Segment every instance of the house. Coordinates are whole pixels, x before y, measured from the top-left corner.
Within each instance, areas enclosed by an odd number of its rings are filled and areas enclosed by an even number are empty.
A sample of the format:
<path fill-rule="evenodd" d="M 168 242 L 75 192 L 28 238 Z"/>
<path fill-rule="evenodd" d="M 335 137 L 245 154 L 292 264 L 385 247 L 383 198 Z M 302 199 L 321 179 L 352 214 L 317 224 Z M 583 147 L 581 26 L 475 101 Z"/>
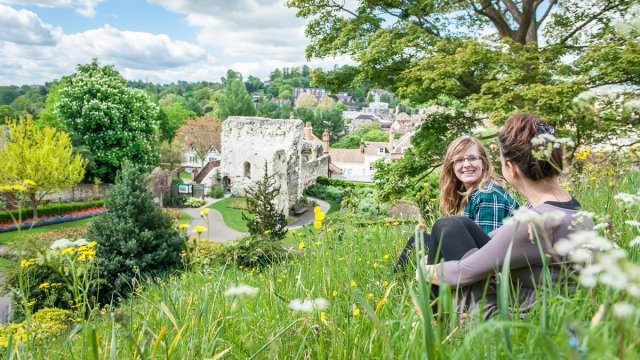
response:
<path fill-rule="evenodd" d="M 361 111 L 365 114 L 372 114 L 376 115 L 383 114 L 388 114 L 389 112 L 389 104 L 384 102 L 371 102 L 367 107 L 363 107 Z"/>
<path fill-rule="evenodd" d="M 195 151 L 189 149 L 186 153 L 185 151 L 182 161 L 180 162 L 180 166 L 184 171 L 189 172 L 197 172 L 202 169 L 203 163 L 206 164 L 212 161 L 220 160 L 221 156 L 219 152 L 214 148 L 204 157 L 204 161 L 198 157 Z"/>
<path fill-rule="evenodd" d="M 351 111 L 357 111 L 359 110 L 361 106 L 359 102 L 353 99 L 348 93 L 344 92 L 340 92 L 335 95 L 337 99 L 337 102 L 341 103 L 347 106 L 347 109 Z"/>
<path fill-rule="evenodd" d="M 384 96 L 388 97 L 388 101 L 391 103 L 395 102 L 396 98 L 394 94 L 388 91 L 381 89 L 372 89 L 367 93 L 367 97 L 371 97 L 374 101 L 375 102 L 382 102 L 383 100 L 383 96 Z"/>
<path fill-rule="evenodd" d="M 305 88 L 297 87 L 293 89 L 292 99 L 294 103 L 298 100 L 298 97 L 304 93 L 306 93 L 310 94 L 314 96 L 319 103 L 323 96 L 329 96 L 329 92 L 327 90 L 319 88 Z"/>
<path fill-rule="evenodd" d="M 379 123 L 380 120 L 376 116 L 368 114 L 360 114 L 351 121 L 348 131 L 351 133 L 357 128 L 362 125 L 366 124 L 370 124 Z"/>
<path fill-rule="evenodd" d="M 397 133 L 404 134 L 410 131 L 413 131 L 423 123 L 425 119 L 424 115 L 409 115 L 403 112 L 398 114 L 392 124 L 393 129 Z"/>

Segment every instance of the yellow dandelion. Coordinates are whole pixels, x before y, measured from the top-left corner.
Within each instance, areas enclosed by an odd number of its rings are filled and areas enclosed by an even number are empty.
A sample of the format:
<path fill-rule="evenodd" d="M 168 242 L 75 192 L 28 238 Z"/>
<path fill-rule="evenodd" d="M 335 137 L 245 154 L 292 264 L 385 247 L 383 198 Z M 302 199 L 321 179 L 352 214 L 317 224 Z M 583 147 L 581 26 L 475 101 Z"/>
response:
<path fill-rule="evenodd" d="M 383 286 L 386 286 L 384 287 L 388 286 L 389 282 L 385 280 L 384 282 L 383 280 Z"/>
<path fill-rule="evenodd" d="M 23 260 L 21 260 L 20 265 L 21 268 L 26 268 L 30 266 L 35 265 L 35 258 L 31 258 L 33 259 Z"/>
<path fill-rule="evenodd" d="M 12 188 L 14 191 L 22 191 L 26 190 L 26 187 L 22 185 L 13 185 Z"/>
<path fill-rule="evenodd" d="M 23 182 L 24 183 L 30 186 L 36 186 L 36 183 L 32 180 L 28 179 L 24 179 Z"/>
<path fill-rule="evenodd" d="M 609 187 L 613 187 L 615 185 L 613 181 L 611 181 L 608 183 Z"/>
<path fill-rule="evenodd" d="M 357 286 L 356 282 L 352 280 L 350 283 L 350 286 L 353 287 Z"/>
<path fill-rule="evenodd" d="M 369 301 L 371 299 L 375 296 L 371 293 L 368 293 L 366 297 Z"/>
<path fill-rule="evenodd" d="M 320 221 L 315 221 L 314 220 L 313 225 L 315 229 L 320 229 L 322 226 L 322 222 Z"/>
<path fill-rule="evenodd" d="M 11 191 L 12 189 L 12 187 L 8 185 L 4 185 L 0 188 L 4 191 Z"/>
<path fill-rule="evenodd" d="M 200 215 L 203 216 L 207 216 L 209 212 L 209 208 L 205 208 L 201 210 Z"/>
<path fill-rule="evenodd" d="M 61 251 L 61 254 L 66 255 L 73 255 L 75 252 L 76 251 L 72 248 L 66 248 Z"/>
<path fill-rule="evenodd" d="M 321 211 L 315 213 L 315 220 L 317 221 L 321 221 L 325 219 L 325 213 L 324 213 Z"/>
<path fill-rule="evenodd" d="M 196 232 L 196 233 L 200 234 L 208 229 L 203 226 L 197 225 L 199 226 L 195 226 L 195 227 L 192 231 L 192 232 Z"/>
<path fill-rule="evenodd" d="M 378 263 L 374 263 L 373 265 L 374 269 L 376 269 L 380 266 L 379 265 Z"/>
<path fill-rule="evenodd" d="M 320 312 L 320 316 L 319 317 L 321 322 L 325 322 L 326 320 L 326 316 L 325 312 Z"/>
<path fill-rule="evenodd" d="M 385 254 L 383 257 L 384 260 L 387 260 L 391 257 L 387 254 Z"/>
<path fill-rule="evenodd" d="M 183 223 L 178 225 L 179 229 L 183 230 L 189 228 L 190 225 L 188 224 Z"/>
<path fill-rule="evenodd" d="M 36 299 L 33 299 L 25 305 L 28 307 L 32 307 L 31 306 L 35 305 L 36 301 Z"/>
<path fill-rule="evenodd" d="M 46 289 L 50 287 L 51 286 L 50 283 L 46 282 L 45 282 L 39 285 L 40 290 L 41 289 Z"/>
<path fill-rule="evenodd" d="M 91 241 L 87 246 L 87 247 L 92 248 L 96 246 L 97 244 L 97 242 L 95 241 Z"/>
<path fill-rule="evenodd" d="M 304 242 L 301 242 L 298 244 L 298 248 L 301 250 L 305 248 L 305 246 Z"/>
<path fill-rule="evenodd" d="M 328 233 L 332 232 L 332 229 L 331 228 L 327 228 L 326 231 Z"/>
<path fill-rule="evenodd" d="M 395 226 L 399 225 L 399 222 L 398 221 L 394 221 L 393 224 Z"/>
<path fill-rule="evenodd" d="M 317 214 L 319 212 L 321 212 L 321 210 L 320 206 L 315 206 L 314 209 L 314 213 Z"/>
<path fill-rule="evenodd" d="M 268 235 L 270 232 L 270 230 L 266 230 L 262 233 L 265 235 Z"/>
<path fill-rule="evenodd" d="M 337 290 L 335 290 L 332 292 L 332 296 L 335 297 L 337 296 Z"/>
<path fill-rule="evenodd" d="M 356 307 L 357 308 L 354 308 L 352 312 L 352 316 L 356 317 L 360 315 L 360 309 Z"/>

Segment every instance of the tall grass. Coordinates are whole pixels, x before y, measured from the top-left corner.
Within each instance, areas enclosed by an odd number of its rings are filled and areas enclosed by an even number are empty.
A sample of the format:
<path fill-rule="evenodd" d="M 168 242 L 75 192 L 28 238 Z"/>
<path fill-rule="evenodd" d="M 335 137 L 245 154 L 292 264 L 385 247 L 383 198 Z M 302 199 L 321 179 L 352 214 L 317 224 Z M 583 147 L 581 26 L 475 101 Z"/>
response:
<path fill-rule="evenodd" d="M 640 352 L 640 314 L 636 313 L 623 320 L 612 317 L 609 307 L 617 299 L 615 292 L 604 288 L 541 288 L 538 302 L 525 319 L 515 318 L 505 311 L 486 322 L 474 313 L 458 322 L 451 299 L 451 289 L 442 285 L 439 300 L 432 302 L 428 281 L 415 282 L 413 273 L 397 276 L 391 273 L 397 254 L 415 228 L 410 224 L 395 225 L 383 222 L 370 227 L 354 227 L 336 213 L 321 230 L 305 229 L 297 232 L 296 241 L 305 245 L 285 262 L 260 269 L 219 266 L 191 270 L 157 284 L 153 280 L 141 279 L 141 291 L 112 310 L 81 322 L 72 334 L 40 345 L 13 349 L 13 358 L 70 359 L 129 359 L 298 358 L 302 359 L 421 358 L 437 359 L 500 358 L 542 359 L 613 358 L 620 356 L 620 346 L 624 358 L 635 359 Z M 619 192 L 636 193 L 640 186 L 640 175 L 635 171 L 624 176 L 609 175 L 585 182 L 578 178 L 571 184 L 573 192 L 586 209 L 607 216 L 613 227 L 603 232 L 613 236 L 618 244 L 629 251 L 633 261 L 638 261 L 638 248 L 628 248 L 627 243 L 638 234 L 638 229 L 624 224 L 625 220 L 637 219 L 637 214 L 617 207 L 612 197 Z M 289 304 L 292 300 L 324 298 L 330 302 L 327 310 L 314 310 L 308 313 L 291 310 Z M 244 283 L 258 289 L 257 296 L 224 296 L 225 290 Z M 508 287 L 500 289 L 500 303 L 509 303 Z"/>

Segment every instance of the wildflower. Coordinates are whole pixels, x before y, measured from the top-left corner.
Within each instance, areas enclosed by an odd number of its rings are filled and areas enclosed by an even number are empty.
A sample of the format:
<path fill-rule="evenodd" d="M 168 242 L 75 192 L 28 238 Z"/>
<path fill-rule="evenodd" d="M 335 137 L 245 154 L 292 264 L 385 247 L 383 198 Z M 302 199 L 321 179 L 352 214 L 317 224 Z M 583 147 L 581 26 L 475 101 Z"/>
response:
<path fill-rule="evenodd" d="M 378 263 L 374 263 L 373 265 L 374 269 L 376 269 L 380 266 L 379 265 Z"/>
<path fill-rule="evenodd" d="M 189 224 L 181 223 L 183 224 L 179 224 L 178 226 L 180 230 L 183 230 L 189 228 L 190 225 Z"/>
<path fill-rule="evenodd" d="M 337 290 L 335 290 L 332 292 L 332 296 L 335 297 L 337 296 Z"/>
<path fill-rule="evenodd" d="M 324 312 L 320 312 L 320 313 L 319 317 L 321 322 L 325 322 L 326 320 L 326 313 Z"/>
<path fill-rule="evenodd" d="M 318 213 L 322 211 L 321 210 L 320 206 L 315 206 L 313 212 L 314 210 L 315 215 L 316 214 Z"/>
<path fill-rule="evenodd" d="M 299 299 L 295 299 L 290 302 L 288 306 L 291 309 L 295 311 L 305 312 L 307 313 L 311 312 L 315 309 L 316 310 L 324 310 L 328 308 L 329 304 L 327 300 L 323 298 L 318 298 L 313 300 L 307 299 L 303 301 Z"/>
<path fill-rule="evenodd" d="M 315 213 L 315 220 L 317 221 L 321 221 L 325 219 L 325 213 L 324 213 L 321 211 Z"/>
<path fill-rule="evenodd" d="M 360 314 L 360 309 L 356 307 L 355 306 L 352 312 L 352 316 L 355 317 L 359 316 Z"/>
<path fill-rule="evenodd" d="M 383 286 L 386 286 L 384 287 L 388 286 L 389 282 L 385 280 L 384 282 L 383 280 Z"/>
<path fill-rule="evenodd" d="M 61 251 L 61 254 L 66 255 L 73 255 L 75 252 L 76 251 L 72 248 L 66 248 Z"/>
<path fill-rule="evenodd" d="M 36 299 L 31 299 L 31 301 L 29 301 L 26 305 L 27 307 L 31 307 L 31 306 L 35 305 L 36 301 Z"/>
<path fill-rule="evenodd" d="M 352 280 L 350 283 L 350 286 L 353 287 L 357 286 L 356 282 Z"/>
<path fill-rule="evenodd" d="M 209 208 L 205 208 L 201 210 L 200 213 L 201 216 L 207 216 L 209 212 Z"/>
<path fill-rule="evenodd" d="M 270 230 L 266 230 L 262 233 L 265 235 L 268 235 L 270 232 Z"/>
<path fill-rule="evenodd" d="M 369 301 L 371 299 L 375 296 L 371 293 L 368 293 L 366 297 Z"/>
<path fill-rule="evenodd" d="M 625 223 L 626 224 L 631 226 L 640 227 L 640 223 L 639 221 L 631 220 L 626 220 Z"/>
<path fill-rule="evenodd" d="M 92 248 L 96 246 L 97 244 L 97 242 L 95 241 L 90 242 L 88 245 L 87 243 L 87 247 Z"/>
<path fill-rule="evenodd" d="M 315 221 L 314 220 L 313 225 L 315 229 L 320 229 L 322 226 L 322 222 L 320 221 Z"/>
<path fill-rule="evenodd" d="M 389 254 L 385 254 L 383 257 L 384 260 L 388 260 L 390 258 Z"/>
<path fill-rule="evenodd" d="M 614 199 L 622 203 L 621 205 L 628 207 L 629 207 L 640 204 L 640 195 L 636 195 L 624 193 L 619 193 L 614 196 Z"/>
<path fill-rule="evenodd" d="M 375 310 L 375 312 L 378 312 L 381 307 L 386 303 L 386 300 L 385 299 L 381 299 L 377 304 Z"/>
<path fill-rule="evenodd" d="M 200 234 L 205 231 L 208 230 L 204 227 L 199 225 L 198 226 L 194 226 L 196 227 L 192 230 L 192 232 L 196 232 L 196 233 Z"/>
<path fill-rule="evenodd" d="M 74 243 L 69 240 L 70 239 L 63 238 L 62 239 L 56 240 L 50 247 L 51 250 L 56 250 L 68 248 L 74 246 Z"/>
<path fill-rule="evenodd" d="M 504 220 L 505 224 L 516 222 L 523 224 L 533 224 L 544 225 L 545 223 L 551 225 L 558 224 L 562 219 L 565 215 L 565 213 L 561 211 L 557 211 L 549 212 L 542 214 L 534 210 L 525 207 L 521 207 L 515 211 L 514 210 L 513 216 Z"/>
<path fill-rule="evenodd" d="M 629 247 L 632 247 L 640 245 L 640 236 L 637 236 L 637 237 L 630 241 L 629 243 Z"/>
<path fill-rule="evenodd" d="M 30 266 L 35 265 L 35 258 L 31 258 L 33 259 L 23 260 L 21 260 L 20 267 L 22 268 L 26 268 Z"/>
<path fill-rule="evenodd" d="M 304 242 L 301 242 L 298 244 L 298 248 L 301 250 L 305 248 L 305 246 Z"/>
<path fill-rule="evenodd" d="M 620 302 L 613 305 L 613 313 L 615 317 L 619 319 L 623 319 L 627 317 L 633 313 L 635 309 L 633 305 L 626 302 Z"/>
<path fill-rule="evenodd" d="M 10 191 L 12 190 L 11 186 L 7 185 L 4 185 L 0 188 L 4 191 Z"/>
<path fill-rule="evenodd" d="M 255 288 L 248 285 L 238 285 L 240 286 L 230 288 L 225 291 L 224 294 L 226 297 L 237 296 L 248 296 L 252 297 L 256 296 L 258 292 L 258 288 Z"/>
<path fill-rule="evenodd" d="M 50 287 L 51 285 L 49 284 L 51 283 L 45 282 L 39 285 L 39 289 L 46 289 Z"/>
<path fill-rule="evenodd" d="M 612 187 L 616 184 L 612 181 L 609 181 L 608 186 L 610 187 Z"/>
<path fill-rule="evenodd" d="M 31 186 L 36 186 L 36 183 L 33 181 L 29 179 L 24 179 L 23 182 L 28 185 Z"/>
<path fill-rule="evenodd" d="M 321 245 L 323 243 L 320 241 L 316 241 L 314 244 L 317 246 Z"/>
<path fill-rule="evenodd" d="M 21 185 L 13 185 L 12 188 L 15 191 L 22 191 L 26 190 L 26 187 L 25 187 Z"/>
<path fill-rule="evenodd" d="M 89 243 L 86 239 L 80 238 L 73 242 L 73 243 L 76 247 L 85 246 L 89 244 Z"/>
<path fill-rule="evenodd" d="M 393 224 L 395 226 L 399 225 L 399 222 L 398 221 L 394 221 Z"/>

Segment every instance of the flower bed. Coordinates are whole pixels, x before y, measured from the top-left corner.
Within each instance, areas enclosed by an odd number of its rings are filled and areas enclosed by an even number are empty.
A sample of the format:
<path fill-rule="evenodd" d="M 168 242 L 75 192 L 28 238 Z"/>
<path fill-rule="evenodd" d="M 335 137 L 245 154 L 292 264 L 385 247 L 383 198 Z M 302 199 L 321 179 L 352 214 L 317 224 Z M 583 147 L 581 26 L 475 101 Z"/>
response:
<path fill-rule="evenodd" d="M 37 222 L 34 223 L 32 218 L 27 219 L 22 222 L 21 229 L 27 229 L 32 227 L 36 227 L 78 220 L 102 214 L 107 209 L 104 207 L 93 207 L 95 208 L 90 208 L 68 212 L 63 215 L 52 215 L 39 217 Z M 17 224 L 13 222 L 0 223 L 0 233 L 18 230 Z"/>

